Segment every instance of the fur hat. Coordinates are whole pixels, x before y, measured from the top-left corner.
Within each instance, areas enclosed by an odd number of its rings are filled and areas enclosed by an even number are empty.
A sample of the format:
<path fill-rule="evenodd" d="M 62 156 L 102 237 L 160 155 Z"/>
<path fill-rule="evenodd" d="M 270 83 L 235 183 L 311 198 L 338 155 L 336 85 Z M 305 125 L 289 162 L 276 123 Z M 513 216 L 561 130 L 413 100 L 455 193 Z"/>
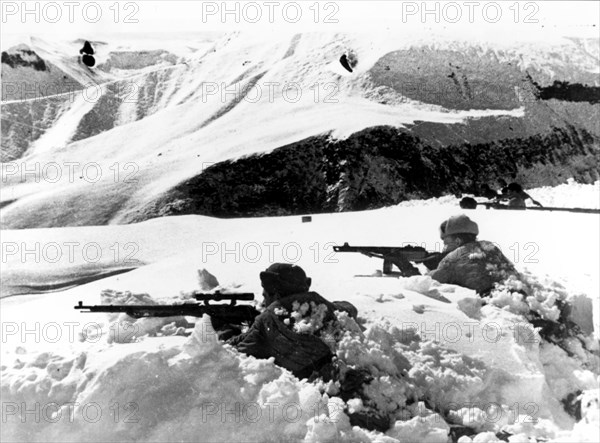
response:
<path fill-rule="evenodd" d="M 300 267 L 292 264 L 282 263 L 274 263 L 264 271 L 260 273 L 260 277 L 263 288 L 270 292 L 275 291 L 283 295 L 306 292 L 310 287 L 311 283 L 311 279 L 307 277 L 305 271 Z"/>
<path fill-rule="evenodd" d="M 478 235 L 479 231 L 477 223 L 473 222 L 470 218 L 463 214 L 450 217 L 440 225 L 440 236 L 442 239 L 447 236 L 451 235 L 460 234 L 469 234 Z"/>

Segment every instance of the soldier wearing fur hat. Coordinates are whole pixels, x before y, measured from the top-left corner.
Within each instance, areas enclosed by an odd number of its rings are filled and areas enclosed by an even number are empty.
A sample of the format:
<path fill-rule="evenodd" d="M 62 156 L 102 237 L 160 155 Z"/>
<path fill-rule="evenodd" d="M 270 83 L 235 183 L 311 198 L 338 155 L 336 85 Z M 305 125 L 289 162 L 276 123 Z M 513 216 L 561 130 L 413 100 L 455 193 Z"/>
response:
<path fill-rule="evenodd" d="M 347 313 L 349 317 L 356 319 L 358 310 L 350 303 L 345 301 L 330 302 L 317 293 L 309 291 L 311 280 L 300 266 L 276 262 L 260 274 L 263 291 L 265 309 L 256 319 L 248 331 L 227 341 L 241 352 L 262 359 L 273 357 L 276 364 L 289 370 L 300 379 L 320 377 L 326 381 L 335 380 L 340 383 L 340 396 L 346 401 L 352 398 L 361 398 L 367 395 L 363 388 L 373 380 L 368 370 L 347 367 L 335 358 L 335 340 L 327 338 L 327 332 L 340 328 L 334 311 L 342 311 Z M 384 432 L 391 426 L 389 416 L 366 405 L 361 411 L 353 412 L 346 411 L 351 424 Z"/>
<path fill-rule="evenodd" d="M 494 283 L 498 283 L 512 275 L 518 275 L 513 265 L 494 244 L 488 241 L 478 241 L 477 237 L 479 233 L 478 225 L 465 215 L 459 215 L 451 217 L 440 225 L 440 236 L 444 243 L 444 256 L 437 268 L 429 273 L 432 278 L 442 283 L 454 284 L 473 289 L 481 295 L 488 293 L 493 287 Z"/>
<path fill-rule="evenodd" d="M 311 280 L 300 266 L 283 263 L 275 263 L 260 274 L 263 291 L 265 309 L 256 319 L 247 332 L 231 338 L 227 342 L 245 354 L 264 359 L 274 357 L 276 364 L 289 370 L 299 378 L 307 378 L 330 363 L 334 357 L 330 347 L 323 339 L 321 333 L 331 322 L 336 321 L 335 310 L 345 311 L 352 317 L 356 317 L 357 311 L 353 305 L 347 302 L 330 302 L 316 292 L 309 291 Z"/>

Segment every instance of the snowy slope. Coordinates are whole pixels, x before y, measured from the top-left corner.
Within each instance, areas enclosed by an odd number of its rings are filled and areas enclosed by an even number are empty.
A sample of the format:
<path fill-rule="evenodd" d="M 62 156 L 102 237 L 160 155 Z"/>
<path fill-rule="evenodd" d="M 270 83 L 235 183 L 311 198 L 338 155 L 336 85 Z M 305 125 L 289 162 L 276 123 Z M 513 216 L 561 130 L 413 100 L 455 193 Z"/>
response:
<path fill-rule="evenodd" d="M 112 68 L 105 73 L 100 66 L 92 74 L 68 63 L 76 43 L 61 44 L 40 39 L 31 40 L 39 52 L 85 84 L 100 84 L 85 92 L 75 92 L 61 109 L 61 117 L 52 121 L 52 127 L 32 143 L 4 177 L 3 202 L 13 202 L 2 210 L 2 221 L 6 227 L 35 227 L 116 223 L 128 220 L 173 187 L 198 174 L 208 165 L 226 160 L 270 151 L 312 136 L 331 133 L 332 137 L 344 138 L 362 129 L 378 125 L 404 127 L 422 122 L 460 124 L 486 117 L 519 119 L 525 115 L 524 107 L 457 110 L 403 98 L 397 93 L 392 94 L 395 100 L 385 105 L 369 98 L 376 92 L 367 71 L 383 56 L 391 51 L 425 44 L 421 37 L 411 38 L 405 34 L 376 36 L 316 33 L 270 35 L 245 33 L 213 34 L 195 43 L 194 51 L 172 48 L 183 41 L 173 40 L 162 47 L 156 42 L 97 43 L 105 59 L 136 50 L 165 49 L 178 58 L 170 62 L 157 60 L 155 65 L 127 70 Z M 540 58 L 552 66 L 566 62 L 541 57 L 553 48 L 561 54 L 578 47 L 571 40 L 555 38 L 536 49 L 536 44 L 503 43 L 498 50 L 497 43 L 480 42 L 477 51 L 488 55 L 492 48 L 504 57 L 518 57 L 525 52 L 522 69 L 533 64 L 542 71 Z M 47 180 L 42 171 L 36 176 L 24 174 L 28 164 L 48 165 L 57 162 L 63 173 L 58 180 Z M 341 54 L 351 49 L 360 61 L 352 75 L 342 69 L 338 61 Z M 98 181 L 86 180 L 86 166 L 92 162 L 97 163 L 102 175 Z M 470 51 L 472 47 L 454 42 L 439 42 L 434 48 Z M 135 170 L 135 180 L 126 181 L 115 175 L 115 168 Z M 594 63 L 583 56 L 576 64 L 578 72 L 585 71 Z M 74 173 L 84 179 L 73 180 L 66 167 L 67 162 L 75 162 Z M 75 215 L 63 209 L 77 204 L 86 208 Z M 112 196 L 100 205 L 93 203 L 107 195 Z M 29 115 L 29 109 L 14 111 L 19 115 Z"/>
<path fill-rule="evenodd" d="M 513 440 L 535 438 L 553 441 L 597 441 L 598 364 L 571 357 L 555 345 L 540 346 L 522 326 L 524 317 L 496 306 L 477 307 L 474 292 L 451 285 L 438 285 L 426 277 L 396 278 L 362 278 L 353 275 L 373 273 L 382 263 L 356 254 L 331 254 L 331 243 L 372 244 L 424 243 L 431 251 L 440 245 L 436 230 L 441 220 L 457 212 L 456 206 L 432 202 L 356 213 L 314 215 L 312 223 L 301 223 L 299 217 L 223 220 L 197 216 L 167 217 L 134 225 L 3 231 L 3 241 L 31 250 L 34 245 L 62 244 L 62 254 L 55 264 L 31 254 L 21 257 L 22 249 L 8 257 L 3 269 L 3 285 L 44 284 L 127 265 L 139 269 L 57 293 L 2 298 L 2 397 L 6 404 L 14 405 L 1 432 L 3 439 L 23 441 L 158 441 L 189 440 L 214 441 L 384 441 L 446 441 L 449 424 L 423 405 L 406 406 L 407 421 L 398 421 L 386 436 L 350 426 L 341 410 L 343 404 L 330 387 L 301 382 L 268 361 L 245 357 L 217 342 L 208 324 L 199 321 L 192 336 L 147 337 L 171 320 L 116 325 L 104 314 L 81 314 L 71 309 L 78 302 L 98 304 L 102 289 L 150 294 L 156 300 L 172 301 L 199 287 L 198 269 L 208 269 L 224 287 L 261 294 L 257 273 L 274 261 L 298 262 L 313 279 L 313 289 L 330 299 L 354 302 L 368 327 L 364 334 L 354 330 L 339 345 L 346 361 L 368 366 L 379 376 L 377 402 L 384 409 L 392 400 L 402 405 L 411 394 L 425 396 L 454 411 L 455 422 L 469 425 L 485 439 L 502 429 L 514 435 Z M 566 294 L 567 300 L 593 300 L 593 327 L 597 343 L 600 251 L 588 246 L 599 244 L 600 222 L 597 215 L 521 213 L 478 210 L 468 214 L 480 224 L 481 237 L 495 241 L 519 269 L 544 285 L 548 294 Z M 575 390 L 585 390 L 584 417 L 578 424 L 564 412 L 559 401 Z M 21 423 L 19 407 L 37 402 L 48 418 Z M 577 193 L 598 192 L 574 184 L 556 189 L 553 199 L 577 198 Z M 411 384 L 395 378 L 400 367 L 408 365 Z M 71 241 L 77 242 L 71 260 L 64 247 Z M 83 248 L 93 243 L 102 249 L 99 256 Z"/>

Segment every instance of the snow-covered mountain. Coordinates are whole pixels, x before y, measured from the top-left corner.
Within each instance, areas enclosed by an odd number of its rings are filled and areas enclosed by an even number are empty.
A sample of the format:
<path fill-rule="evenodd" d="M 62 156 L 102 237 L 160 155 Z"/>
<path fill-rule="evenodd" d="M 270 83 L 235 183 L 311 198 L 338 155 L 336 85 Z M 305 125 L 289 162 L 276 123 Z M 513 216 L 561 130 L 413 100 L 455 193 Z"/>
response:
<path fill-rule="evenodd" d="M 468 215 L 479 224 L 482 239 L 493 241 L 515 265 L 522 279 L 503 283 L 483 299 L 468 288 L 433 281 L 428 275 L 388 278 L 377 272 L 382 262 L 359 254 L 333 254 L 332 244 L 382 245 L 421 244 L 428 250 L 440 250 L 439 224 L 459 211 L 457 194 L 502 177 L 545 186 L 527 190 L 546 205 L 599 208 L 599 41 L 553 37 L 540 41 L 472 41 L 424 38 L 399 33 L 377 35 L 212 33 L 165 39 L 118 37 L 92 40 L 97 65 L 90 70 L 78 60 L 84 38 L 66 41 L 32 38 L 2 53 L 2 239 L 1 346 L 2 441 L 341 441 L 369 442 L 600 441 L 599 372 L 600 218 L 595 214 L 557 212 L 472 210 Z M 312 288 L 330 300 L 346 300 L 358 307 L 358 323 L 342 314 L 334 351 L 343 366 L 363 370 L 371 379 L 354 398 L 345 398 L 336 382 L 300 380 L 271 360 L 251 358 L 218 341 L 206 316 L 186 331 L 183 317 L 135 319 L 122 315 L 84 314 L 72 309 L 76 303 L 190 303 L 193 290 L 212 288 L 210 273 L 223 290 L 261 292 L 258 273 L 274 262 L 297 262 L 312 278 Z M 348 415 L 368 408 L 394 418 L 384 433 L 365 426 L 352 426 Z M 554 342 L 532 323 L 532 317 L 565 327 Z M 311 212 L 311 223 L 294 216 L 222 219 L 207 215 L 286 215 Z M 339 63 L 344 54 L 353 72 Z"/>
<path fill-rule="evenodd" d="M 587 183 L 597 179 L 598 135 L 598 40 L 555 38 L 543 41 L 467 42 L 395 34 L 361 35 L 316 33 L 276 35 L 242 33 L 212 34 L 169 40 L 154 39 L 93 41 L 97 66 L 90 70 L 78 60 L 83 39 L 61 43 L 32 37 L 27 46 L 3 52 L 3 95 L 8 86 L 33 78 L 33 85 L 54 85 L 60 75 L 77 86 L 74 91 L 37 87 L 55 93 L 27 98 L 31 83 L 2 97 L 3 226 L 15 228 L 132 222 L 167 214 L 259 215 L 359 209 L 393 204 L 410 197 L 433 197 L 445 192 L 471 191 L 479 184 L 502 176 L 529 177 L 529 185 L 559 184 L 571 176 Z M 20 50 L 46 66 L 39 78 L 30 76 L 35 67 L 14 62 Z M 358 61 L 351 74 L 339 62 L 344 53 Z M 445 147 L 453 145 L 455 163 L 444 157 Z"/>

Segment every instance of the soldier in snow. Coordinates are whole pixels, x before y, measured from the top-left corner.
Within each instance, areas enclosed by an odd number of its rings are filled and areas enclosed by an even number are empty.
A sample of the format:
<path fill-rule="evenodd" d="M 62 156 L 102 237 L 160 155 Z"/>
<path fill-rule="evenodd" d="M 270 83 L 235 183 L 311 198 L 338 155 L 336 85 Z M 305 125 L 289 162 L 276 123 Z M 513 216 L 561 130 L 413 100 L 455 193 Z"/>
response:
<path fill-rule="evenodd" d="M 508 184 L 502 179 L 500 179 L 499 182 L 502 187 L 501 193 L 496 195 L 495 199 L 500 200 L 508 200 L 508 206 L 512 208 L 522 209 L 526 209 L 526 200 L 529 199 L 533 202 L 532 203 L 542 208 L 542 204 L 535 200 L 527 193 L 523 189 L 521 185 L 515 182 Z"/>
<path fill-rule="evenodd" d="M 489 293 L 495 283 L 499 283 L 511 275 L 519 276 L 513 265 L 494 244 L 488 241 L 477 241 L 477 235 L 479 234 L 478 225 L 465 215 L 458 215 L 451 217 L 440 225 L 440 236 L 444 243 L 444 250 L 440 253 L 434 253 L 423 262 L 429 271 L 427 275 L 442 283 L 454 284 L 473 289 L 483 296 Z M 401 256 L 386 256 L 385 259 L 399 268 L 403 276 L 408 277 L 422 273 L 405 258 Z"/>
<path fill-rule="evenodd" d="M 310 377 L 314 372 L 318 372 L 334 358 L 331 348 L 323 339 L 322 334 L 329 325 L 336 320 L 335 311 L 346 311 L 351 317 L 356 317 L 357 311 L 353 305 L 347 302 L 330 302 L 315 292 L 309 292 L 311 281 L 300 266 L 276 262 L 260 274 L 263 291 L 265 310 L 258 316 L 247 332 L 234 336 L 235 332 L 234 326 L 213 324 L 219 336 L 239 351 L 257 358 L 266 359 L 274 356 L 276 364 L 289 370 L 300 379 Z"/>
<path fill-rule="evenodd" d="M 319 377 L 326 381 L 334 380 L 339 382 L 341 398 L 345 401 L 354 398 L 362 398 L 367 403 L 367 397 L 364 388 L 374 379 L 366 368 L 348 368 L 335 357 L 335 339 L 327 334 L 341 333 L 335 311 L 345 311 L 349 317 L 356 319 L 358 310 L 350 303 L 343 301 L 330 302 L 315 292 L 310 292 L 311 279 L 307 277 L 302 268 L 291 264 L 275 263 L 259 274 L 263 290 L 265 310 L 257 317 L 248 331 L 228 339 L 226 343 L 235 347 L 238 351 L 262 359 L 273 357 L 277 365 L 287 369 L 300 379 L 307 378 L 311 380 Z M 388 414 L 382 413 L 371 407 L 365 406 L 362 411 L 354 412 L 345 411 L 352 425 L 383 431 L 389 429 L 391 422 Z"/>
<path fill-rule="evenodd" d="M 535 200 L 527 193 L 523 190 L 522 186 L 517 183 L 513 182 L 507 186 L 507 197 L 509 201 L 509 207 L 520 208 L 526 208 L 526 200 L 529 199 L 533 202 L 532 203 L 542 208 L 542 204 Z"/>
<path fill-rule="evenodd" d="M 441 224 L 440 233 L 445 245 L 445 255 L 436 269 L 428 273 L 432 278 L 442 283 L 454 284 L 473 289 L 481 296 L 487 296 L 493 288 L 495 283 L 500 283 L 513 275 L 525 285 L 523 289 L 513 291 L 520 293 L 524 298 L 534 293 L 527 280 L 520 276 L 512 264 L 495 245 L 487 241 L 478 241 L 477 236 L 479 232 L 477 224 L 464 215 L 456 215 Z M 532 325 L 539 329 L 539 335 L 545 340 L 553 343 L 565 350 L 569 354 L 573 353 L 571 344 L 574 338 L 580 341 L 583 348 L 589 350 L 589 346 L 580 329 L 570 318 L 570 305 L 562 300 L 556 300 L 555 304 L 561 313 L 556 321 L 545 318 L 538 312 L 532 309 L 524 315 Z"/>
<path fill-rule="evenodd" d="M 478 225 L 465 215 L 459 215 L 451 217 L 440 225 L 440 236 L 444 243 L 444 256 L 437 267 L 428 274 L 434 279 L 442 283 L 454 284 L 473 289 L 482 296 L 486 294 L 493 288 L 494 283 L 498 283 L 512 275 L 518 275 L 513 265 L 503 254 L 497 246 L 487 241 L 478 241 L 477 236 L 479 232 Z"/>
<path fill-rule="evenodd" d="M 479 195 L 488 199 L 488 200 L 492 200 L 496 199 L 500 197 L 500 194 L 492 189 L 488 184 L 482 184 L 480 188 Z"/>

